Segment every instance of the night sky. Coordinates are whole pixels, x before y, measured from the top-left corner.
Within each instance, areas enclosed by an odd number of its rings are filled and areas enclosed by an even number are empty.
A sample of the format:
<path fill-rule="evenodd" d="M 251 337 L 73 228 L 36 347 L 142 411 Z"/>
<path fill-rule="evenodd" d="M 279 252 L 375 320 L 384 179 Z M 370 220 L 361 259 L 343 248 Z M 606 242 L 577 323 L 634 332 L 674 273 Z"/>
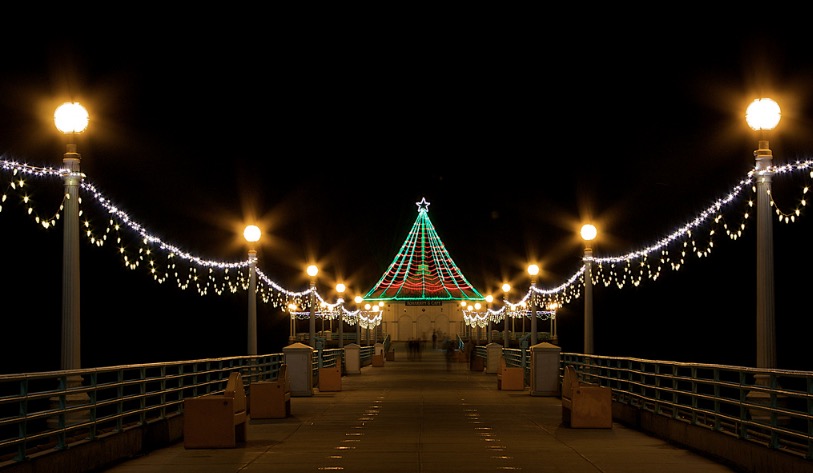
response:
<path fill-rule="evenodd" d="M 758 136 L 745 125 L 745 108 L 753 100 L 766 95 L 779 101 L 784 117 L 769 140 L 777 166 L 813 158 L 813 62 L 806 37 L 764 28 L 750 33 L 656 28 L 595 28 L 580 33 L 579 40 L 518 28 L 506 34 L 476 28 L 354 29 L 327 32 L 311 24 L 294 37 L 266 36 L 251 29 L 224 36 L 197 26 L 180 39 L 159 27 L 141 41 L 132 41 L 124 30 L 88 40 L 40 35 L 6 51 L 0 64 L 0 156 L 37 166 L 60 167 L 66 140 L 53 126 L 53 109 L 68 99 L 86 105 L 92 121 L 77 143 L 85 179 L 154 235 L 206 260 L 239 261 L 247 258 L 241 227 L 256 222 L 263 228 L 258 267 L 273 280 L 292 291 L 308 288 L 307 263 L 319 264 L 318 292 L 333 301 L 335 282 L 346 282 L 352 295 L 370 290 L 395 256 L 417 216 L 417 201 L 430 201 L 429 216 L 454 261 L 480 293 L 501 295 L 500 284 L 511 281 L 515 300 L 528 290 L 527 263 L 540 264 L 540 287 L 558 287 L 581 266 L 580 223 L 592 220 L 600 229 L 593 253 L 598 257 L 626 254 L 659 241 L 729 192 L 753 168 Z M 755 219 L 753 215 L 739 240 L 718 236 L 709 258 L 688 257 L 682 268 L 635 287 L 595 287 L 595 353 L 751 366 L 755 364 Z M 246 292 L 210 296 L 153 281 L 144 269 L 126 270 L 111 246 L 99 248 L 82 239 L 82 365 L 86 367 L 245 354 Z M 16 193 L 10 193 L 0 212 L 0 239 L 4 249 L 0 293 L 3 299 L 0 374 L 59 369 L 62 227 L 45 231 L 25 214 Z M 795 224 L 774 222 L 777 344 L 779 368 L 812 369 L 805 347 L 813 325 L 808 301 L 811 224 L 807 208 Z M 278 309 L 259 302 L 259 353 L 278 353 L 287 341 L 288 321 Z M 563 351 L 582 350 L 582 298 L 558 311 Z M 794 179 L 774 178 L 776 200 L 792 209 L 811 178 L 799 173 Z M 62 181 L 32 185 L 33 197 L 44 214 L 58 212 Z M 8 188 L 9 175 L 0 174 L 0 186 Z"/>

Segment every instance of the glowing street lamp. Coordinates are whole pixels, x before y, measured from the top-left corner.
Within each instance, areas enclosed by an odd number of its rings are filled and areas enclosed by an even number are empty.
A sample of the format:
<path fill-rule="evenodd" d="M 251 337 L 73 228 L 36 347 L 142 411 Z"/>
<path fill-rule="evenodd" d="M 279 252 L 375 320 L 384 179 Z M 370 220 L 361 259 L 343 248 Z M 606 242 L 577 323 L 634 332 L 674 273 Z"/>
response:
<path fill-rule="evenodd" d="M 316 265 L 309 265 L 307 268 L 307 273 L 310 278 L 310 302 L 309 325 L 309 343 L 312 347 L 316 347 L 315 332 L 315 309 L 316 277 L 318 273 L 318 269 Z"/>
<path fill-rule="evenodd" d="M 256 272 L 257 254 L 255 244 L 260 239 L 261 231 L 256 225 L 247 225 L 244 230 L 243 235 L 249 246 L 248 256 L 249 266 L 248 310 L 248 336 L 247 349 L 248 355 L 255 355 L 258 353 L 257 346 L 257 313 L 256 290 Z"/>
<path fill-rule="evenodd" d="M 80 345 L 80 309 L 79 212 L 79 188 L 84 176 L 80 171 L 80 158 L 74 138 L 88 127 L 89 120 L 88 111 L 77 102 L 67 102 L 57 108 L 54 115 L 55 126 L 63 133 L 69 136 L 70 141 L 63 156 L 63 167 L 61 171 L 65 186 L 64 207 L 62 314 L 62 337 L 61 370 L 77 369 L 81 368 Z M 78 376 L 68 381 L 69 386 L 81 384 L 81 377 Z"/>
<path fill-rule="evenodd" d="M 345 284 L 339 282 L 336 286 L 336 290 L 339 295 L 337 300 L 338 320 L 338 347 L 343 349 L 343 301 L 343 295 L 346 289 Z"/>
<path fill-rule="evenodd" d="M 64 182 L 63 212 L 64 216 L 63 246 L 61 359 L 60 364 L 62 370 L 81 369 L 80 290 L 79 189 L 84 176 L 80 171 L 80 157 L 75 140 L 77 134 L 84 132 L 89 122 L 88 112 L 81 104 L 69 102 L 61 105 L 55 110 L 54 121 L 56 128 L 69 138 L 63 158 L 63 167 L 60 171 Z M 54 428 L 88 420 L 90 413 L 86 410 L 78 410 L 65 415 L 62 421 L 58 416 L 47 418 L 48 425 Z M 70 405 L 81 405 L 89 402 L 89 394 L 82 392 L 52 397 L 49 402 L 56 407 L 66 407 L 63 403 Z M 81 385 L 84 379 L 78 375 L 71 375 L 66 378 L 64 388 L 70 389 Z"/>
<path fill-rule="evenodd" d="M 585 243 L 584 256 L 585 269 L 584 270 L 584 354 L 593 354 L 593 294 L 592 271 L 592 264 L 593 258 L 592 254 L 591 241 L 595 239 L 597 235 L 597 230 L 595 226 L 591 224 L 586 224 L 581 227 L 580 234 Z"/>
<path fill-rule="evenodd" d="M 511 289 L 510 284 L 505 283 L 501 286 L 504 293 L 504 304 L 503 308 L 504 316 L 504 333 L 503 337 L 504 347 L 506 348 L 510 347 L 509 321 L 508 307 L 507 296 Z"/>
<path fill-rule="evenodd" d="M 528 265 L 527 271 L 531 278 L 531 287 L 532 291 L 531 298 L 531 321 L 530 325 L 531 335 L 531 346 L 537 345 L 537 325 L 536 306 L 533 302 L 535 297 L 534 287 L 535 289 L 539 272 L 539 267 L 535 264 Z"/>
<path fill-rule="evenodd" d="M 757 354 L 756 367 L 761 368 L 776 368 L 775 320 L 773 240 L 770 201 L 772 174 L 772 155 L 767 138 L 768 132 L 777 126 L 781 117 L 781 112 L 777 103 L 770 98 L 762 98 L 753 101 L 746 110 L 746 121 L 749 126 L 760 134 L 758 150 L 754 150 L 756 178 L 757 210 L 757 292 L 756 296 L 757 310 Z M 758 384 L 765 377 L 756 376 Z"/>

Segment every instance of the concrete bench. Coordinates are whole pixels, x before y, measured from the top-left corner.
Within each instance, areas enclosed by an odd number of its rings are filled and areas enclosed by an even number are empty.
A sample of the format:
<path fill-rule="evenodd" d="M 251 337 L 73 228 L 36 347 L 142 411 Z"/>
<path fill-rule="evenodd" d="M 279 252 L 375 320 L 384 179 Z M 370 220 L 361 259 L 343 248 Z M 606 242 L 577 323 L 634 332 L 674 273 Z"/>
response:
<path fill-rule="evenodd" d="M 287 372 L 287 364 L 280 364 L 280 369 L 276 380 L 255 382 L 249 385 L 249 411 L 251 419 L 262 419 L 285 418 L 291 415 L 291 394 L 290 383 Z"/>
<path fill-rule="evenodd" d="M 521 367 L 508 367 L 504 358 L 500 358 L 500 367 L 497 373 L 497 386 L 498 390 L 525 390 L 524 377 L 524 369 Z"/>
<path fill-rule="evenodd" d="M 246 399 L 245 390 L 240 372 L 231 372 L 225 390 L 222 394 L 208 394 L 184 400 L 184 410 L 183 431 L 184 447 L 189 449 L 200 448 L 235 448 L 237 443 L 246 441 L 247 424 Z"/>
<path fill-rule="evenodd" d="M 580 381 L 574 367 L 569 365 L 565 367 L 562 386 L 562 420 L 565 425 L 574 428 L 612 428 L 612 390 L 608 387 Z"/>

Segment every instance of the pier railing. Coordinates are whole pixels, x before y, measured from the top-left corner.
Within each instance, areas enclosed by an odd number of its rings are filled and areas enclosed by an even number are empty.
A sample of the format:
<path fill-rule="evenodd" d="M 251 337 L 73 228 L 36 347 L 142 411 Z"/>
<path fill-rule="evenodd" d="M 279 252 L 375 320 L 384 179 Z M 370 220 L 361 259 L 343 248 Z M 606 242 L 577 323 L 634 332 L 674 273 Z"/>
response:
<path fill-rule="evenodd" d="M 223 391 L 230 372 L 240 370 L 245 384 L 275 378 L 284 359 L 284 353 L 121 366 L 64 371 L 0 375 L 0 471 L 34 457 L 65 451 L 75 445 L 95 442 L 117 434 L 133 431 L 143 438 L 148 429 L 163 422 L 177 425 L 185 398 Z M 559 366 L 573 365 L 584 380 L 613 388 L 613 418 L 659 435 L 666 433 L 652 431 L 652 425 L 682 425 L 715 439 L 733 439 L 779 455 L 790 455 L 804 461 L 813 461 L 813 372 L 759 369 L 746 367 L 561 353 Z M 533 357 L 519 349 L 503 349 L 499 355 L 529 371 L 534 369 Z M 339 364 L 342 359 L 341 350 L 316 351 L 314 368 Z M 707 436 L 688 435 L 678 441 L 685 444 L 699 438 L 703 445 L 686 445 L 699 450 L 708 450 L 714 442 Z M 488 356 L 483 347 L 476 347 L 475 356 Z M 371 357 L 373 346 L 359 355 L 364 359 Z"/>

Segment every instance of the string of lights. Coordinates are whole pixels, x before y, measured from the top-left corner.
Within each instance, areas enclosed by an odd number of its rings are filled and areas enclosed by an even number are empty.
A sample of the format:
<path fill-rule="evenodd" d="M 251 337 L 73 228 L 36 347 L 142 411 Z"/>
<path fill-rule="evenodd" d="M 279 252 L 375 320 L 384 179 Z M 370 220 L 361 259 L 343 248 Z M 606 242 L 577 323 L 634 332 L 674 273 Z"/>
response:
<path fill-rule="evenodd" d="M 248 289 L 249 259 L 229 262 L 204 259 L 154 235 L 108 199 L 85 178 L 81 184 L 80 215 L 84 235 L 95 247 L 114 246 L 125 267 L 134 270 L 145 267 L 158 284 L 174 280 L 182 291 L 194 287 L 200 295 L 232 293 Z M 656 281 L 665 270 L 678 271 L 692 254 L 697 258 L 710 257 L 717 235 L 724 234 L 731 240 L 738 240 L 747 226 L 757 190 L 753 170 L 723 197 L 715 201 L 693 219 L 653 244 L 618 256 L 593 256 L 592 283 L 622 288 L 628 285 L 637 286 L 647 279 Z M 65 194 L 58 208 L 44 210 L 45 205 L 30 196 L 29 188 L 39 181 L 53 180 L 55 185 L 61 185 L 65 169 L 32 166 L 15 160 L 0 159 L 0 214 L 10 195 L 15 196 L 31 218 L 45 230 L 52 230 L 59 221 Z M 464 317 L 468 325 L 482 326 L 502 320 L 505 316 L 518 317 L 519 308 L 531 303 L 536 307 L 562 306 L 581 296 L 586 265 L 582 265 L 562 284 L 548 289 L 534 285 L 515 303 L 508 302 L 498 310 L 464 310 Z M 263 302 L 278 307 L 308 309 L 312 290 L 322 309 L 317 314 L 338 314 L 339 302 L 329 304 L 314 288 L 298 291 L 286 289 L 257 268 L 257 292 Z M 782 210 L 771 194 L 770 201 L 778 220 L 787 224 L 796 222 L 805 207 L 809 184 L 805 181 L 800 196 L 790 210 Z M 813 159 L 771 168 L 775 176 L 802 175 L 806 181 L 813 178 Z M 363 311 L 350 312 L 341 307 L 345 321 L 370 326 L 381 316 Z M 749 188 L 752 195 L 746 201 L 743 196 Z M 548 311 L 539 311 L 536 317 L 544 317 Z M 445 249 L 438 246 L 437 251 L 443 253 Z M 471 288 L 465 280 L 463 286 Z"/>

